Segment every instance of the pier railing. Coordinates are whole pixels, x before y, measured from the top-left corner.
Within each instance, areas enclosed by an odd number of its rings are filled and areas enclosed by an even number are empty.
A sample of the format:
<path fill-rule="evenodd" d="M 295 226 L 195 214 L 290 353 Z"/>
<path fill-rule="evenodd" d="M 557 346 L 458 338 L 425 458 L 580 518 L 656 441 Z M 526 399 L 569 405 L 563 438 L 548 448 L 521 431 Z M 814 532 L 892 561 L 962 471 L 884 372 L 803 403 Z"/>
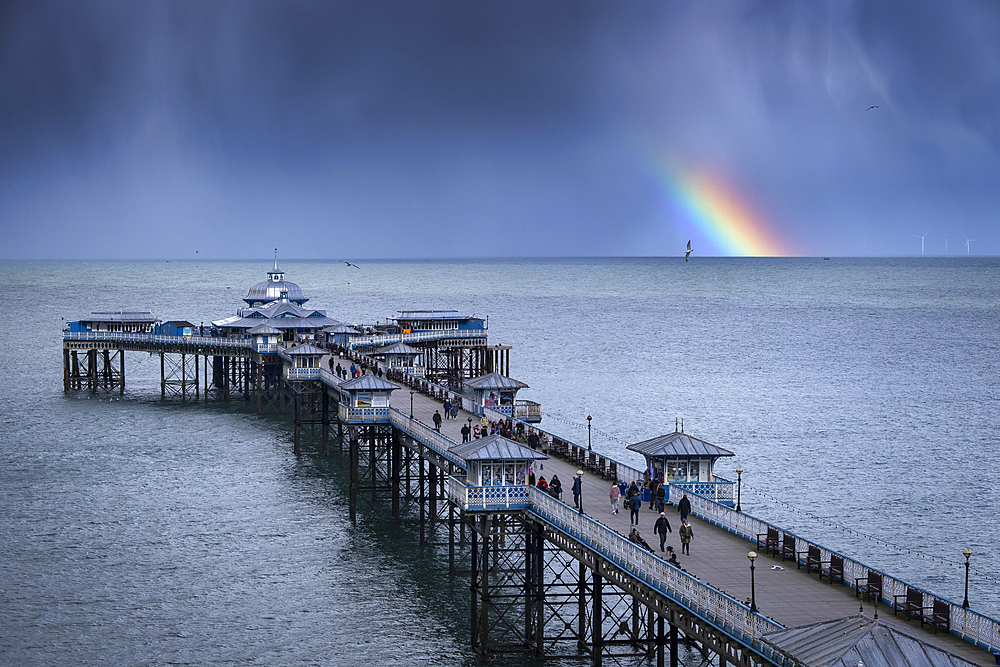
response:
<path fill-rule="evenodd" d="M 531 486 L 512 486 L 480 487 L 466 485 L 464 477 L 450 476 L 447 485 L 447 493 L 452 501 L 467 510 L 484 511 L 526 510 L 547 525 L 599 554 L 631 576 L 683 606 L 699 617 L 721 629 L 742 643 L 768 658 L 772 657 L 772 650 L 760 641 L 761 636 L 785 627 L 758 613 L 752 612 L 747 606 L 721 591 L 704 583 L 622 536 L 608 527 L 556 500 L 543 491 Z"/>
<path fill-rule="evenodd" d="M 713 500 L 716 502 L 731 506 L 735 505 L 734 490 L 736 483 L 716 475 L 714 482 L 671 482 L 672 485 L 677 487 L 685 492 Z"/>
<path fill-rule="evenodd" d="M 705 521 L 729 531 L 754 543 L 759 550 L 765 544 L 769 530 L 778 537 L 778 549 L 783 548 L 785 536 L 795 543 L 790 557 L 797 563 L 809 564 L 804 558 L 811 547 L 819 551 L 819 561 L 828 568 L 832 556 L 843 560 L 843 570 L 840 576 L 844 585 L 857 589 L 857 580 L 867 581 L 869 571 L 882 577 L 881 601 L 891 606 L 896 602 L 894 596 L 905 596 L 908 589 L 920 591 L 923 596 L 923 606 L 930 609 L 936 600 L 948 606 L 949 629 L 951 633 L 983 649 L 995 652 L 1000 651 L 1000 621 L 963 607 L 959 604 L 897 578 L 889 574 L 760 519 L 700 496 L 688 495 L 693 514 Z M 669 484 L 668 500 L 676 505 L 684 491 L 677 484 Z"/>
<path fill-rule="evenodd" d="M 429 426 L 413 418 L 394 408 L 389 408 L 389 422 L 398 429 L 421 443 L 462 470 L 467 470 L 465 461 L 450 452 L 450 448 L 458 444 Z"/>
<path fill-rule="evenodd" d="M 63 340 L 90 341 L 113 341 L 143 343 L 178 344 L 186 345 L 243 348 L 252 349 L 259 353 L 271 353 L 278 352 L 282 347 L 280 343 L 256 343 L 254 338 L 244 336 L 164 335 L 145 333 L 115 332 L 76 332 L 64 331 Z"/>
<path fill-rule="evenodd" d="M 342 422 L 351 424 L 362 423 L 385 423 L 390 421 L 390 407 L 352 407 L 348 406 L 343 403 L 338 403 L 338 416 Z"/>
<path fill-rule="evenodd" d="M 449 329 L 447 330 L 421 330 L 408 333 L 355 336 L 348 341 L 348 347 L 383 346 L 399 342 L 403 343 L 460 338 L 486 338 L 488 330 L 459 330 Z"/>

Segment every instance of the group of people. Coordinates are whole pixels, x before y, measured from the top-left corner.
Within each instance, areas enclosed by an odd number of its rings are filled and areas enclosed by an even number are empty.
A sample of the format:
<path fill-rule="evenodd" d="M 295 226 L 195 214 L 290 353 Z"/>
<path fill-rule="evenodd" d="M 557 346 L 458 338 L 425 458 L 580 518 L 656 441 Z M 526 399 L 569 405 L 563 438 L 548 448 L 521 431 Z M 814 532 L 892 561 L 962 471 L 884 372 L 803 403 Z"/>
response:
<path fill-rule="evenodd" d="M 331 368 L 338 377 L 345 380 L 349 378 L 355 378 L 370 373 L 378 377 L 383 377 L 383 372 L 380 367 L 372 368 L 365 364 L 351 364 L 349 369 L 345 369 L 339 362 L 336 366 Z M 331 357 L 330 361 L 331 367 L 333 364 L 333 360 Z"/>
<path fill-rule="evenodd" d="M 556 474 L 553 474 L 550 480 L 547 482 L 544 476 L 540 477 L 536 485 L 540 489 L 544 491 L 557 500 L 561 500 L 562 490 L 561 482 Z"/>
<path fill-rule="evenodd" d="M 624 483 L 612 485 L 609 494 L 612 514 L 619 513 L 619 504 L 624 497 L 625 507 L 630 510 L 630 540 L 652 552 L 654 551 L 641 536 L 638 530 L 640 516 L 639 512 L 643 503 L 643 493 L 641 487 L 645 487 L 644 482 L 634 482 L 626 487 Z M 652 529 L 659 536 L 661 553 L 667 553 L 672 563 L 678 566 L 673 548 L 665 545 L 667 534 L 673 532 L 665 512 L 665 503 L 666 489 L 661 480 L 654 480 L 648 487 L 650 491 L 650 508 L 658 510 L 659 515 Z M 691 505 L 688 497 L 685 493 L 677 505 L 680 516 L 680 526 L 678 532 L 680 538 L 682 553 L 690 555 L 690 544 L 694 536 L 693 529 L 688 521 Z"/>

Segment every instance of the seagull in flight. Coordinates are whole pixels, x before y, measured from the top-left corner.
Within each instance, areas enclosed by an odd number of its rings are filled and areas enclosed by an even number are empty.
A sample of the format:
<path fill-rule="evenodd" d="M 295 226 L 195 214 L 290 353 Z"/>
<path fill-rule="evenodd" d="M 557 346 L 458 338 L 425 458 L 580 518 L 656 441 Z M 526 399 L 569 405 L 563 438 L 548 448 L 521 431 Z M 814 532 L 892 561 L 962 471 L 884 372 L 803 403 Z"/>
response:
<path fill-rule="evenodd" d="M 361 268 L 357 265 L 343 260 L 340 261 L 348 266 L 352 266 L 355 268 Z"/>
<path fill-rule="evenodd" d="M 870 110 L 879 108 L 878 105 L 874 105 L 872 106 L 871 106 L 866 110 L 870 111 Z"/>
<path fill-rule="evenodd" d="M 691 244 L 691 243 L 690 239 L 687 243 L 687 247 L 685 255 L 685 260 L 687 263 L 689 255 L 693 252 L 693 250 Z"/>

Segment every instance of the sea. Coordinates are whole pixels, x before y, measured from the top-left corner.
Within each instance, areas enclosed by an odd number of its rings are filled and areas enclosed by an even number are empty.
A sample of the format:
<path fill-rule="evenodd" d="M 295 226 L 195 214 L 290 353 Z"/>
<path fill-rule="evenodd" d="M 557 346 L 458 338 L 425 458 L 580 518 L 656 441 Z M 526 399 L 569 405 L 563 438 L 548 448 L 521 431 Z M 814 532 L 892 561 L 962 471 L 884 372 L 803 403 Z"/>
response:
<path fill-rule="evenodd" d="M 1000 258 L 676 258 L 494 259 L 403 261 L 301 261 L 279 257 L 280 268 L 329 316 L 352 324 L 384 322 L 399 310 L 446 309 L 488 319 L 490 343 L 513 345 L 509 374 L 530 386 L 518 396 L 541 403 L 544 429 L 585 444 L 590 415 L 592 447 L 624 462 L 642 466 L 626 445 L 684 427 L 685 432 L 736 453 L 719 462 L 716 473 L 733 480 L 742 467 L 742 509 L 961 604 L 966 571 L 962 549 L 971 548 L 968 594 L 972 608 L 1000 619 L 1000 500 L 997 462 L 1000 422 Z M 95 310 L 149 310 L 162 320 L 184 319 L 199 325 L 234 314 L 249 286 L 265 279 L 273 259 L 246 261 L 4 261 L 0 339 L 0 660 L 3 665 L 475 665 L 469 642 L 468 580 L 449 576 L 441 547 L 421 546 L 416 528 L 371 509 L 348 521 L 346 473 L 314 451 L 295 457 L 287 417 L 257 414 L 244 403 L 160 401 L 158 357 L 128 352 L 126 395 L 62 391 L 61 328 Z M 527 665 L 527 658 L 500 657 L 492 664 Z"/>

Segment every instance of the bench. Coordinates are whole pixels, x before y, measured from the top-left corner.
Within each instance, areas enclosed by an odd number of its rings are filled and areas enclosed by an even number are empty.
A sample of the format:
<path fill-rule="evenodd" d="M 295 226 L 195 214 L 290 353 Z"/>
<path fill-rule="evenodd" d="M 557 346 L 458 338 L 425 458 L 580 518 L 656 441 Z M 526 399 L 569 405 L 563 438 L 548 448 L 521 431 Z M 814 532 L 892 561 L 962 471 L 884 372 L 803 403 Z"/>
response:
<path fill-rule="evenodd" d="M 882 575 L 870 569 L 866 578 L 855 578 L 856 594 L 856 598 L 863 594 L 868 596 L 869 600 L 874 600 L 877 602 L 882 599 L 882 584 L 883 580 Z"/>
<path fill-rule="evenodd" d="M 843 584 L 844 582 L 844 560 L 842 556 L 831 555 L 830 561 L 820 563 L 819 577 L 820 581 L 825 573 L 828 576 L 831 586 L 838 577 Z"/>
<path fill-rule="evenodd" d="M 782 561 L 787 560 L 796 560 L 796 550 L 795 537 L 786 533 L 784 536 L 780 546 L 780 554 L 782 558 Z"/>
<path fill-rule="evenodd" d="M 907 615 L 907 622 L 914 617 L 920 617 L 923 625 L 923 613 L 924 609 L 923 602 L 923 593 L 915 588 L 907 587 L 905 595 L 893 595 L 894 603 L 893 614 L 896 615 L 897 611 L 904 611 Z"/>
<path fill-rule="evenodd" d="M 769 553 L 777 553 L 779 538 L 779 531 L 775 528 L 769 527 L 766 533 L 761 533 L 756 535 L 757 539 L 757 547 L 759 551 L 761 547 L 761 538 L 765 536 L 765 550 Z"/>
<path fill-rule="evenodd" d="M 804 564 L 807 568 L 807 574 L 815 569 L 820 572 L 822 577 L 821 566 L 821 552 L 819 547 L 815 545 L 808 545 L 807 552 L 796 552 L 797 569 Z M 804 561 L 799 558 L 801 555 L 805 555 Z"/>
<path fill-rule="evenodd" d="M 934 599 L 932 606 L 923 610 L 931 613 L 922 615 L 921 626 L 926 622 L 933 626 L 935 635 L 939 627 L 940 628 L 950 632 L 950 605 L 942 600 Z"/>

